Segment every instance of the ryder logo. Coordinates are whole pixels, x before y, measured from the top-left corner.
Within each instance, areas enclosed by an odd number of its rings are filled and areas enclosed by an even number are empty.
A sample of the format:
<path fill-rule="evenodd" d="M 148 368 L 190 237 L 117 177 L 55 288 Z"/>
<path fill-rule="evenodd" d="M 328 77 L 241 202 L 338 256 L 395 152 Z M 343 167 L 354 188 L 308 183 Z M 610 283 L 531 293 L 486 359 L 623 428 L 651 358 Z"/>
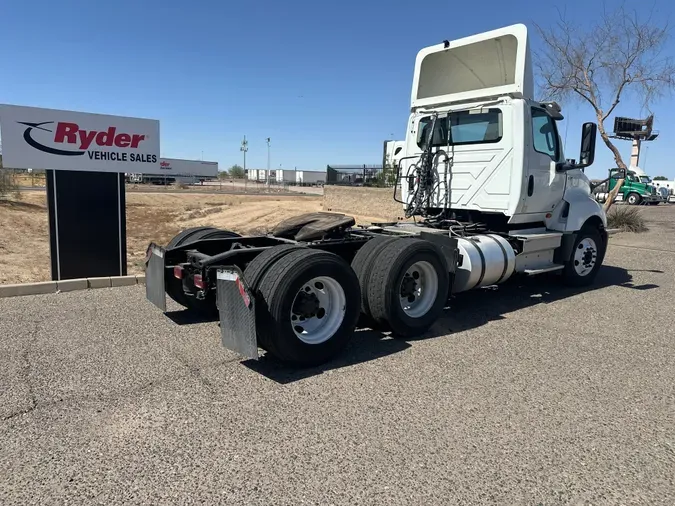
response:
<path fill-rule="evenodd" d="M 138 149 L 140 144 L 146 139 L 146 135 L 120 132 L 113 126 L 101 131 L 81 129 L 78 124 L 67 122 L 58 122 L 55 127 L 46 127 L 56 122 L 51 121 L 42 123 L 17 122 L 27 127 L 23 134 L 24 141 L 33 148 L 49 154 L 61 156 L 81 156 L 87 154 L 91 160 L 106 160 L 126 162 L 145 162 L 156 163 L 157 155 L 152 155 L 112 151 L 104 148 Z M 40 132 L 46 132 L 54 135 L 46 135 Z"/>

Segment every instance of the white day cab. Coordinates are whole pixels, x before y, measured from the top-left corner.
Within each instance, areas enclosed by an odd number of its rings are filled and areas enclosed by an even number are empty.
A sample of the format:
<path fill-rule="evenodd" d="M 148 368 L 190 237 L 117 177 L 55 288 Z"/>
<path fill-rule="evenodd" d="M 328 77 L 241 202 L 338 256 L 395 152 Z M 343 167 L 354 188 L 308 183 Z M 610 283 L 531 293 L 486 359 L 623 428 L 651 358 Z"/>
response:
<path fill-rule="evenodd" d="M 606 215 L 591 194 L 590 182 L 582 170 L 594 162 L 596 124 L 583 124 L 579 162 L 565 159 L 557 124 L 563 117 L 557 104 L 533 100 L 533 79 L 526 27 L 519 24 L 421 49 L 415 61 L 409 119 L 403 149 L 397 153 L 399 193 L 393 191 L 406 216 L 416 222 L 377 223 L 359 228 L 352 217 L 334 213 L 310 213 L 283 221 L 268 235 L 243 237 L 230 231 L 206 227 L 184 230 L 165 246 L 150 244 L 147 257 L 146 283 L 147 299 L 166 312 L 166 295 L 191 311 L 210 313 L 219 318 L 223 345 L 247 358 L 258 359 L 260 347 L 283 361 L 299 365 L 315 365 L 331 359 L 343 349 L 358 325 L 383 330 L 404 337 L 423 334 L 440 317 L 452 294 L 502 283 L 515 275 L 551 273 L 565 283 L 577 286 L 591 285 L 603 261 L 608 240 Z"/>

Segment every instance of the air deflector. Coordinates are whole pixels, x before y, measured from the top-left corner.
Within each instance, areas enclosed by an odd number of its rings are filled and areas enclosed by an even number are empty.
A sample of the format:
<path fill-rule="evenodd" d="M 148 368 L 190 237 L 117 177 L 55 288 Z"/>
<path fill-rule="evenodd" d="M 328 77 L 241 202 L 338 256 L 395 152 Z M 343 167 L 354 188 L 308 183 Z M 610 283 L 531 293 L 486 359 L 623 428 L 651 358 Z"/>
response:
<path fill-rule="evenodd" d="M 518 24 L 424 48 L 418 54 L 416 59 L 411 100 L 411 107 L 429 106 L 444 103 L 461 102 L 505 95 L 517 97 L 533 98 L 533 78 L 525 25 Z"/>

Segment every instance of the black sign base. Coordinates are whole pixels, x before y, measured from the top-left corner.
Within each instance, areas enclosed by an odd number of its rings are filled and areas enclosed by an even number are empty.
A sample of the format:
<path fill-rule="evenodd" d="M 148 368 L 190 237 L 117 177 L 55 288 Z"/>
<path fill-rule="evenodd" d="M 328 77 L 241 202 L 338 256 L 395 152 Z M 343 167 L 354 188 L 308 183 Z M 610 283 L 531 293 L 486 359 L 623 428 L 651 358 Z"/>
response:
<path fill-rule="evenodd" d="M 55 170 L 46 170 L 46 186 L 49 215 L 49 227 L 52 281 L 93 277 L 122 276 L 127 275 L 126 224 L 124 173 Z"/>

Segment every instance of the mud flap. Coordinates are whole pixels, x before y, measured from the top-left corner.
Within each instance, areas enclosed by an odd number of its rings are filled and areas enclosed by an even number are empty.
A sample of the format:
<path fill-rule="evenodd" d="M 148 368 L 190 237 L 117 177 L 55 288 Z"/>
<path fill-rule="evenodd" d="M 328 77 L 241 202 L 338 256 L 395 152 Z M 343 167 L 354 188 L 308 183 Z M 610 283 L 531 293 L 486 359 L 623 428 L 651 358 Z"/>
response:
<path fill-rule="evenodd" d="M 226 348 L 239 354 L 248 359 L 259 359 L 259 354 L 256 335 L 255 308 L 255 300 L 244 278 L 241 270 L 235 266 L 217 269 L 217 305 L 219 312 L 222 345 Z"/>
<path fill-rule="evenodd" d="M 153 243 L 151 243 L 147 251 L 146 274 L 146 299 L 153 303 L 157 307 L 165 312 L 166 308 L 165 275 L 165 249 Z"/>

